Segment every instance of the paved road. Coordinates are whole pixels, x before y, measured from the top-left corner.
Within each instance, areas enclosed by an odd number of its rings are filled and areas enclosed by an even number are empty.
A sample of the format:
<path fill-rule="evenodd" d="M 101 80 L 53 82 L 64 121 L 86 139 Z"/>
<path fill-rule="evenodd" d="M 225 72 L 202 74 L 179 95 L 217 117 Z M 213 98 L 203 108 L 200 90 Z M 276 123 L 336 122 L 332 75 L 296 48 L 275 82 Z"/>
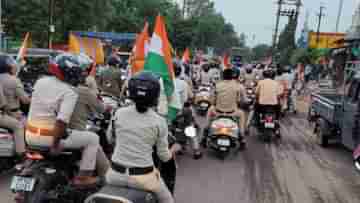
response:
<path fill-rule="evenodd" d="M 282 130 L 283 140 L 278 144 L 264 144 L 254 136 L 248 137 L 248 150 L 232 156 L 223 161 L 219 160 L 214 154 L 208 152 L 202 160 L 197 161 L 184 157 L 179 161 L 179 168 L 176 198 L 178 203 L 188 203 L 192 202 L 201 203 L 235 202 L 248 203 L 353 203 L 360 202 L 360 175 L 354 169 L 352 165 L 351 153 L 338 146 L 333 146 L 328 149 L 323 149 L 317 145 L 303 114 L 283 121 Z"/>
<path fill-rule="evenodd" d="M 222 202 L 261 203 L 355 203 L 360 202 L 360 176 L 353 168 L 352 164 L 351 153 L 338 146 L 333 146 L 327 149 L 323 149 L 315 144 L 315 139 L 311 133 L 308 125 L 303 115 L 284 120 L 282 129 L 283 139 L 279 144 L 263 144 L 254 136 L 248 137 L 248 150 L 229 157 L 224 161 L 219 160 L 214 154 L 206 152 L 202 160 L 196 161 L 185 155 L 180 158 L 176 196 L 177 203 L 218 203 Z M 0 177 L 0 187 L 1 203 L 12 203 L 12 196 L 8 189 L 10 179 L 9 175 Z"/>

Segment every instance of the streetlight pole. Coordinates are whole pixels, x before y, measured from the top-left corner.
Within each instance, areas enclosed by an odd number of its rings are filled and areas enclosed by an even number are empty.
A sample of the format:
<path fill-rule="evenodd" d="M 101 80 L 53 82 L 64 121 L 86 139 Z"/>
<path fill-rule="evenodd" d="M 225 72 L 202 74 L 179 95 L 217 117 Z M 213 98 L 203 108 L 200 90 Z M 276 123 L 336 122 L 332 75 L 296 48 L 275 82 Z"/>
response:
<path fill-rule="evenodd" d="M 339 28 L 340 20 L 342 13 L 344 0 L 340 0 L 339 4 L 339 8 L 336 24 L 336 32 L 338 32 Z"/>
<path fill-rule="evenodd" d="M 320 37 L 320 30 L 322 17 L 324 16 L 323 11 L 325 7 L 321 5 L 320 8 L 320 12 L 318 16 L 319 18 L 317 30 L 317 36 L 316 43 L 317 41 L 317 46 L 319 45 Z"/>
<path fill-rule="evenodd" d="M 48 30 L 49 28 L 48 33 L 48 48 L 51 49 L 52 49 L 52 44 L 53 38 L 52 34 L 55 32 L 55 28 L 53 24 L 54 7 L 54 0 L 49 0 L 49 25 Z"/>

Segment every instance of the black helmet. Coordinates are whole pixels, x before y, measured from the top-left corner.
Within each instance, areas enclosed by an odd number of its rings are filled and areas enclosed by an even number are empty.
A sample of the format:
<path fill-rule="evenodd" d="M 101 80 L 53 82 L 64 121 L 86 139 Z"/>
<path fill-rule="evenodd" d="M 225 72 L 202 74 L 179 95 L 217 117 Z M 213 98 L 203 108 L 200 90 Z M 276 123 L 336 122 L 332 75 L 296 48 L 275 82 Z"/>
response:
<path fill-rule="evenodd" d="M 158 77 L 154 74 L 153 73 L 144 71 L 137 74 L 132 77 L 129 81 L 129 82 L 128 86 L 130 99 L 134 101 L 138 106 L 147 107 L 152 107 L 157 105 L 159 96 L 160 96 L 160 88 L 159 77 Z"/>
<path fill-rule="evenodd" d="M 247 67 L 246 65 L 245 71 L 246 69 L 246 73 L 251 74 L 253 70 L 253 69 L 252 65 L 248 65 Z"/>
<path fill-rule="evenodd" d="M 264 78 L 270 79 L 274 79 L 275 77 L 275 71 L 272 69 L 266 69 L 268 70 L 264 70 L 263 73 Z"/>
<path fill-rule="evenodd" d="M 179 77 L 181 75 L 182 71 L 182 67 L 179 61 L 175 60 L 174 59 L 173 64 L 174 72 L 176 77 Z"/>
<path fill-rule="evenodd" d="M 10 73 L 13 66 L 16 66 L 16 62 L 11 56 L 5 55 L 0 55 L 0 74 L 5 73 Z"/>
<path fill-rule="evenodd" d="M 240 69 L 236 67 L 234 67 L 233 70 L 233 79 L 237 79 L 235 80 L 239 79 L 240 75 Z"/>
<path fill-rule="evenodd" d="M 59 55 L 58 55 L 50 65 L 50 69 L 49 71 L 59 79 L 71 85 L 76 86 L 80 83 L 82 72 L 86 70 L 82 70 L 82 65 L 79 59 L 79 57 L 80 56 L 67 53 Z"/>
<path fill-rule="evenodd" d="M 205 72 L 208 72 L 210 69 L 210 65 L 208 64 L 204 64 L 203 63 L 202 68 Z"/>
<path fill-rule="evenodd" d="M 108 59 L 107 64 L 110 66 L 119 67 L 123 66 L 123 62 L 120 57 L 114 56 L 112 56 Z"/>
<path fill-rule="evenodd" d="M 232 80 L 233 78 L 233 70 L 231 69 L 225 69 L 223 72 L 223 79 L 226 80 Z"/>

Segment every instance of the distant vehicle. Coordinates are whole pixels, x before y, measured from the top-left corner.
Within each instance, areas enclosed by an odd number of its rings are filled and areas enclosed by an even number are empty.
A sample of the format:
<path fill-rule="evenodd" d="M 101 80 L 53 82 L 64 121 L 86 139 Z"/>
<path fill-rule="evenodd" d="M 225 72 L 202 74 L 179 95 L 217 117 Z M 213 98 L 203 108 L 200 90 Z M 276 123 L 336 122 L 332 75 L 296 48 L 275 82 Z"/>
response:
<path fill-rule="evenodd" d="M 231 64 L 236 67 L 240 68 L 242 66 L 243 62 L 243 55 L 244 57 L 245 48 L 235 47 L 234 46 L 231 50 Z"/>

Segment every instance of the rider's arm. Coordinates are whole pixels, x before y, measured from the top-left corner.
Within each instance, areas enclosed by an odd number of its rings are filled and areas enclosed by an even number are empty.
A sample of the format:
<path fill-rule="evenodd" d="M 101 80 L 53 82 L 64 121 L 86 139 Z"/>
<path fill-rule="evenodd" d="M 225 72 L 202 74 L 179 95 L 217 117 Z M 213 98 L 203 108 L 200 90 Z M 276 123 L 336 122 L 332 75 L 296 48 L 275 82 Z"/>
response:
<path fill-rule="evenodd" d="M 0 109 L 5 107 L 7 104 L 6 98 L 3 91 L 3 88 L 0 84 Z"/>
<path fill-rule="evenodd" d="M 128 80 L 126 80 L 121 88 L 120 97 L 122 99 L 124 99 L 126 95 L 126 93 L 128 86 Z"/>
<path fill-rule="evenodd" d="M 29 104 L 31 101 L 31 100 L 26 93 L 25 94 L 24 88 L 20 80 L 18 79 L 16 79 L 16 89 L 15 91 L 16 97 L 20 99 L 21 103 L 25 104 Z"/>
<path fill-rule="evenodd" d="M 169 147 L 168 140 L 168 129 L 165 119 L 159 126 L 158 128 L 159 132 L 158 138 L 156 142 L 156 144 L 157 154 L 161 161 L 165 162 L 169 161 L 172 157 L 171 153 L 168 147 Z"/>
<path fill-rule="evenodd" d="M 87 99 L 89 107 L 91 111 L 91 112 L 95 112 L 96 113 L 101 114 L 105 112 L 105 106 L 100 101 L 97 97 L 97 95 L 90 91 L 90 88 L 89 91 L 87 93 Z"/>
<path fill-rule="evenodd" d="M 54 130 L 54 138 L 53 147 L 57 149 L 59 142 L 60 144 L 61 137 L 65 135 L 66 131 L 67 124 L 69 123 L 76 104 L 77 102 L 78 96 L 74 91 L 70 90 L 64 94 L 64 95 L 61 103 L 59 108 L 59 112 L 57 113 L 57 117 Z"/>

